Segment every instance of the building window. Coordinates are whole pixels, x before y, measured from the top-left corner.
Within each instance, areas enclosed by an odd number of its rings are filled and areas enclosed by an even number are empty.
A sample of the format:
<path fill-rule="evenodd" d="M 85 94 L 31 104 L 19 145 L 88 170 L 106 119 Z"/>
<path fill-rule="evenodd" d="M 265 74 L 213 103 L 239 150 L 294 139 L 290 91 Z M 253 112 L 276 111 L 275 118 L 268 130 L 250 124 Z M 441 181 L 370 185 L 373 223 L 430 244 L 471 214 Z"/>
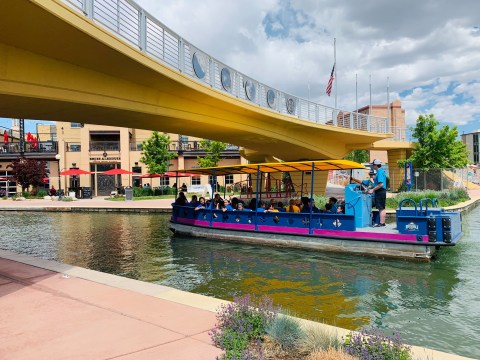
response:
<path fill-rule="evenodd" d="M 160 186 L 169 186 L 170 184 L 170 178 L 167 176 L 163 177 L 161 177 L 160 180 Z"/>
<path fill-rule="evenodd" d="M 191 184 L 194 185 L 201 185 L 201 180 L 200 176 L 192 176 L 191 179 Z"/>
<path fill-rule="evenodd" d="M 225 178 L 225 184 L 233 184 L 234 182 L 234 175 L 230 174 L 231 175 L 226 175 Z"/>
<path fill-rule="evenodd" d="M 67 151 L 70 152 L 81 152 L 81 145 L 79 144 L 73 144 L 69 143 L 68 145 L 67 143 Z"/>
<path fill-rule="evenodd" d="M 73 123 L 70 123 L 71 128 L 82 128 L 82 123 L 77 123 L 71 122 Z"/>

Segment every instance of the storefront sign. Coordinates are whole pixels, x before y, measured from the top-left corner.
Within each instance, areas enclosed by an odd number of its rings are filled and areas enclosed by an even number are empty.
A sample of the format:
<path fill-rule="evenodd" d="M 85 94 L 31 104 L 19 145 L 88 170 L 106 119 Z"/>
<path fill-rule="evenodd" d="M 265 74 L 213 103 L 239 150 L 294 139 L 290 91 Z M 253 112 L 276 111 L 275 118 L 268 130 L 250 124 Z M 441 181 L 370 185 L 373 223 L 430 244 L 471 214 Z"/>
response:
<path fill-rule="evenodd" d="M 119 157 L 90 157 L 90 161 L 101 162 L 108 162 L 115 161 L 119 161 L 122 159 Z"/>

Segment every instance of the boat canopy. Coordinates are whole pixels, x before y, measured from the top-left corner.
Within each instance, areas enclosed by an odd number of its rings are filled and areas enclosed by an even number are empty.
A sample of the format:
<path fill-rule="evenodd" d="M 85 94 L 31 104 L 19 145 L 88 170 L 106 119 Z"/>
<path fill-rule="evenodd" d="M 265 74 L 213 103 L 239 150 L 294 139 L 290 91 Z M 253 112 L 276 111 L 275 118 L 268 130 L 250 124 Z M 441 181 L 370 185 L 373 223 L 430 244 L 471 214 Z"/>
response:
<path fill-rule="evenodd" d="M 266 163 L 248 164 L 243 164 L 237 165 L 202 168 L 195 168 L 183 170 L 179 170 L 179 172 L 193 172 L 197 174 L 208 175 L 213 175 L 220 176 L 234 174 L 255 174 L 258 170 L 262 173 L 287 172 L 304 171 L 324 171 L 335 170 L 358 169 L 365 169 L 365 166 L 359 163 L 348 160 L 305 160 L 307 161 L 289 162 Z"/>

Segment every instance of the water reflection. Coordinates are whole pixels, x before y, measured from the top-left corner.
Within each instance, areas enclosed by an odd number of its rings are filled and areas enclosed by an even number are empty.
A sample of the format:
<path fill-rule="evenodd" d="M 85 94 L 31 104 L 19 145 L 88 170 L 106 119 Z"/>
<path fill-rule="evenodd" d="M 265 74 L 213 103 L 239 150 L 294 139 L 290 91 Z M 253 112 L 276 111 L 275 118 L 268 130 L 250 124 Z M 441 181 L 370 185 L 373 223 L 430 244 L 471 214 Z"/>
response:
<path fill-rule="evenodd" d="M 267 294 L 277 303 L 300 316 L 352 329 L 374 323 L 379 327 L 401 329 L 403 336 L 411 343 L 480 358 L 480 350 L 474 345 L 480 342 L 477 320 L 480 316 L 480 281 L 477 264 L 480 251 L 474 235 L 480 232 L 480 207 L 465 218 L 466 235 L 456 247 L 443 250 L 438 260 L 430 263 L 417 263 L 335 254 L 268 248 L 171 236 L 168 226 L 169 215 L 147 214 L 87 213 L 0 213 L 0 248 L 128 277 L 170 286 L 180 289 L 226 299 L 247 293 Z"/>

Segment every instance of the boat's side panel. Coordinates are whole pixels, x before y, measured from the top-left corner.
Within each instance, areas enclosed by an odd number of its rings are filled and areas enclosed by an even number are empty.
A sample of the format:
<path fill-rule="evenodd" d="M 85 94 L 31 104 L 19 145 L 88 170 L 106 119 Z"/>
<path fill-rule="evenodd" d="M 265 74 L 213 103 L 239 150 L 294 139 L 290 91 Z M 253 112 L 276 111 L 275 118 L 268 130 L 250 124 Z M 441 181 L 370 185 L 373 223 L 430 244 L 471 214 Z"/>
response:
<path fill-rule="evenodd" d="M 176 233 L 191 236 L 208 238 L 214 240 L 230 241 L 244 243 L 311 250 L 326 251 L 345 253 L 354 253 L 358 254 L 407 259 L 414 259 L 427 260 L 431 258 L 435 252 L 435 247 L 424 245 L 417 243 L 392 243 L 377 241 L 370 241 L 321 237 L 298 234 L 294 236 L 290 234 L 270 233 L 239 231 L 207 227 L 198 227 L 172 222 L 171 229 Z"/>

